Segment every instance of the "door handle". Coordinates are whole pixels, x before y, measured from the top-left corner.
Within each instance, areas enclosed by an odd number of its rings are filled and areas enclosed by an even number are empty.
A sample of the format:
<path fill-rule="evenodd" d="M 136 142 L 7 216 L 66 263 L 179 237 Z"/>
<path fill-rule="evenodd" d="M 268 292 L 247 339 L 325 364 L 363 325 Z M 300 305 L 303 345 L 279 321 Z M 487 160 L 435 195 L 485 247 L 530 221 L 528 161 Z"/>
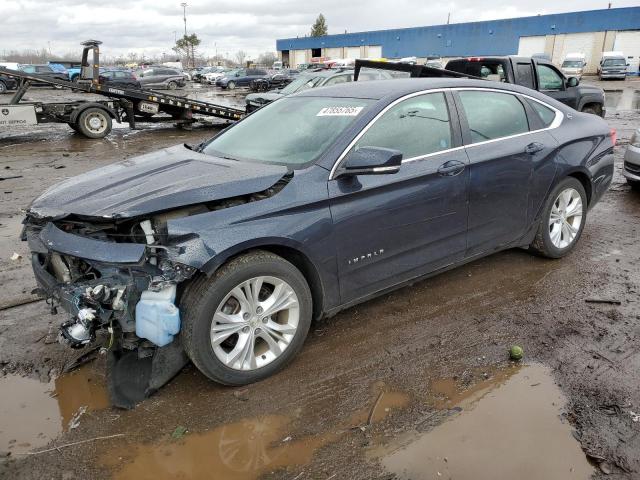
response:
<path fill-rule="evenodd" d="M 456 160 L 452 160 L 444 163 L 437 169 L 438 173 L 442 176 L 454 176 L 460 174 L 465 168 L 465 164 L 462 162 Z"/>
<path fill-rule="evenodd" d="M 534 142 L 529 144 L 525 147 L 525 153 L 532 155 L 541 151 L 545 148 L 544 144 L 538 142 Z"/>

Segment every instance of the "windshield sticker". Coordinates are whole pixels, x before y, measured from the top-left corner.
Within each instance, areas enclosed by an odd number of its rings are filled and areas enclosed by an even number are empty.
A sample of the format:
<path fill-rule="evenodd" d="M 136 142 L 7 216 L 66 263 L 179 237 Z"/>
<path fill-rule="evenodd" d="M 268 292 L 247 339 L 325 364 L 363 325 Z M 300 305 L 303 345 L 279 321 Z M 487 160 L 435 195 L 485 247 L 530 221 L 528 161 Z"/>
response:
<path fill-rule="evenodd" d="M 356 116 L 362 111 L 364 107 L 339 107 L 328 107 L 322 108 L 316 116 Z"/>

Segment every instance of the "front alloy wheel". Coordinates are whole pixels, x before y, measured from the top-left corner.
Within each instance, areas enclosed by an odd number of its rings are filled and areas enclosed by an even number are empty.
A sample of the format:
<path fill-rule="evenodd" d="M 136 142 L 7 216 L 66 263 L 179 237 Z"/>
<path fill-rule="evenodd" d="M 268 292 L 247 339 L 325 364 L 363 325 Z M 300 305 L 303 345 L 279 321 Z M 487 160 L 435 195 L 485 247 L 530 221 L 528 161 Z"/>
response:
<path fill-rule="evenodd" d="M 229 385 L 244 385 L 261 380 L 273 374 L 290 362 L 302 347 L 311 322 L 312 312 L 312 297 L 306 279 L 295 266 L 280 256 L 264 251 L 254 251 L 236 257 L 218 270 L 213 277 L 202 276 L 194 280 L 185 290 L 180 301 L 181 316 L 183 321 L 181 334 L 185 350 L 197 368 L 212 380 Z"/>
<path fill-rule="evenodd" d="M 268 276 L 259 276 L 246 281 L 235 287 L 227 294 L 218 307 L 211 326 L 211 344 L 217 358 L 227 367 L 238 370 L 253 370 L 261 368 L 275 360 L 287 349 L 297 330 L 300 314 L 298 297 L 291 286 L 279 278 Z"/>

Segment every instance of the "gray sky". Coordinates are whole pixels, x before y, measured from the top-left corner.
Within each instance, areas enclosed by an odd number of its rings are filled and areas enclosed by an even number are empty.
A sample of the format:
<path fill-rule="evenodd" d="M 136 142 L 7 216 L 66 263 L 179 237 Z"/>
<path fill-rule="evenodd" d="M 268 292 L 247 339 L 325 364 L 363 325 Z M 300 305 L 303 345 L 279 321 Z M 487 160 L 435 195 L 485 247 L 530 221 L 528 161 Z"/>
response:
<path fill-rule="evenodd" d="M 372 0 L 357 2 L 341 0 L 318 0 L 310 2 L 295 0 L 188 0 L 187 25 L 189 33 L 195 32 L 202 40 L 201 52 L 212 55 L 216 52 L 234 57 L 236 50 L 245 50 L 251 58 L 265 51 L 275 51 L 275 39 L 306 35 L 319 12 L 327 18 L 330 34 L 390 28 L 429 25 L 446 23 L 447 13 L 451 12 L 452 23 L 605 8 L 608 2 L 591 0 L 508 0 L 468 0 L 437 2 L 421 0 Z M 0 0 L 0 56 L 3 50 L 51 48 L 54 54 L 79 51 L 79 42 L 92 37 L 103 41 L 102 54 L 110 56 L 135 52 L 139 54 L 154 55 L 171 52 L 175 30 L 180 37 L 184 30 L 180 0 L 114 0 L 91 3 L 80 0 Z M 613 1 L 613 7 L 636 6 L 639 0 Z"/>

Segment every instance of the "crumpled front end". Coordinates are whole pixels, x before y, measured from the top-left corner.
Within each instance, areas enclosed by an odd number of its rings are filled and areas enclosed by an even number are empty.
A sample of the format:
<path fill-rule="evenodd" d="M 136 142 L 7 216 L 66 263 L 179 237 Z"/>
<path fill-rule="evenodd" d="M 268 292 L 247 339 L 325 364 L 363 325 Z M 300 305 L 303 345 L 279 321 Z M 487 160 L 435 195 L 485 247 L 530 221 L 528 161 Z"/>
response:
<path fill-rule="evenodd" d="M 106 348 L 110 353 L 111 373 L 110 391 L 114 404 L 128 408 L 153 392 L 178 372 L 186 364 L 187 359 L 176 336 L 180 329 L 180 314 L 176 304 L 178 285 L 197 273 L 195 268 L 169 261 L 167 255 L 171 247 L 162 245 L 161 225 L 150 220 L 90 222 L 77 219 L 43 220 L 28 215 L 22 236 L 29 244 L 32 254 L 32 265 L 39 287 L 47 298 L 54 313 L 60 306 L 69 316 L 60 326 L 59 340 L 73 348 L 80 348 L 95 342 L 101 329 L 106 331 Z M 124 361 L 126 368 L 115 366 Z M 125 377 L 117 379 L 119 370 Z"/>

